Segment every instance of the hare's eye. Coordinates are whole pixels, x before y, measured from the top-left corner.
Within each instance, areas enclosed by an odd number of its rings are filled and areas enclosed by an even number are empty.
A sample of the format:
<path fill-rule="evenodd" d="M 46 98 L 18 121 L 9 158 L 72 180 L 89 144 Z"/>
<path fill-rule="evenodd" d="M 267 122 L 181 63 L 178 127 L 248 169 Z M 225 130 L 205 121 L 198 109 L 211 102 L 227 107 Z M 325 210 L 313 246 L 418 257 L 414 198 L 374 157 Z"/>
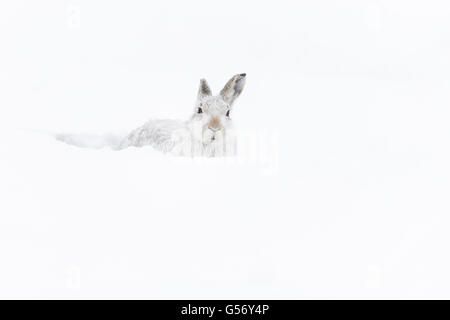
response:
<path fill-rule="evenodd" d="M 227 117 L 231 116 L 230 115 L 230 110 L 228 110 L 226 114 Z"/>
<path fill-rule="evenodd" d="M 201 109 L 200 106 L 197 110 L 198 115 L 199 114 L 203 113 L 202 107 Z"/>

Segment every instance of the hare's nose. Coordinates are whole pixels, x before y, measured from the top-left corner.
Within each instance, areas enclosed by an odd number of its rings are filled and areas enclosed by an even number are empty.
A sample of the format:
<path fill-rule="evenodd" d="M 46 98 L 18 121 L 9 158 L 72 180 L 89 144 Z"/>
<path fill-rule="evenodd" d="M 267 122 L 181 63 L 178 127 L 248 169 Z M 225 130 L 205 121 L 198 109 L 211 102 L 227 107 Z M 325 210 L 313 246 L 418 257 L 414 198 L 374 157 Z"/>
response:
<path fill-rule="evenodd" d="M 221 123 L 219 119 L 215 117 L 214 117 L 209 121 L 208 125 L 208 129 L 209 129 L 214 132 L 216 132 L 222 129 Z"/>

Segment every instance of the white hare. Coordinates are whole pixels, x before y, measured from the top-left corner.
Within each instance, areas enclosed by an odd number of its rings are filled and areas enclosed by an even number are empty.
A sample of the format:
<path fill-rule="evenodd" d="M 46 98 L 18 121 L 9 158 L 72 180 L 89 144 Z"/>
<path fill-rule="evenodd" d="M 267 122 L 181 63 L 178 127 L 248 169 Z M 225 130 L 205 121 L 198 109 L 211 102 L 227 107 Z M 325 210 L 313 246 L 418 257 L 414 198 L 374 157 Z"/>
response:
<path fill-rule="evenodd" d="M 236 139 L 233 131 L 232 122 L 230 115 L 235 99 L 240 95 L 244 87 L 246 74 L 244 73 L 235 75 L 229 80 L 221 91 L 219 95 L 213 96 L 209 87 L 205 79 L 200 79 L 200 86 L 193 114 L 188 121 L 168 120 L 151 120 L 142 126 L 134 130 L 120 142 L 118 148 L 121 149 L 131 146 L 140 147 L 149 145 L 163 152 L 183 156 L 205 156 L 210 157 L 231 156 L 236 154 Z"/>

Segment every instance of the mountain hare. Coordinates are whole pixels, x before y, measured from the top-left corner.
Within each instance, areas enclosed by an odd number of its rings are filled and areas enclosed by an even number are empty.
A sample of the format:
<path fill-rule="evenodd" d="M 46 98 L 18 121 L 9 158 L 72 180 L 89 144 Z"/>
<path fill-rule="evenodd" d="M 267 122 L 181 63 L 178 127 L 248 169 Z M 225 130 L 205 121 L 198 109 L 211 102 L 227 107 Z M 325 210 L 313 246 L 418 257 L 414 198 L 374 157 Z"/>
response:
<path fill-rule="evenodd" d="M 245 83 L 246 73 L 234 75 L 225 85 L 219 95 L 213 96 L 209 86 L 205 79 L 201 79 L 196 103 L 195 104 L 194 113 L 188 121 L 166 120 L 151 120 L 142 126 L 134 130 L 119 143 L 118 150 L 131 146 L 140 147 L 149 145 L 163 152 L 183 156 L 205 156 L 209 157 L 228 156 L 236 155 L 236 144 L 235 137 L 233 133 L 232 122 L 230 115 L 234 101 L 242 92 Z"/>

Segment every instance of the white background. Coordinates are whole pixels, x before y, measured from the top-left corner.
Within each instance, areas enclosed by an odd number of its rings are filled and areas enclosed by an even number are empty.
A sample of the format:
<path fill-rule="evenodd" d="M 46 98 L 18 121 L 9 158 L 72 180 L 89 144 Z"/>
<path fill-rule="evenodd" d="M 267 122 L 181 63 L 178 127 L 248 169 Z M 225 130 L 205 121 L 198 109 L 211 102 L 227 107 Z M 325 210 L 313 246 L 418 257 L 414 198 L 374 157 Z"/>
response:
<path fill-rule="evenodd" d="M 450 4 L 446 1 L 353 0 L 329 1 L 210 1 L 2 0 L 0 6 L 0 298 L 449 298 L 450 188 L 449 116 L 450 92 Z M 193 107 L 200 77 L 206 77 L 216 93 L 233 74 L 247 72 L 247 85 L 232 114 L 237 127 L 255 138 L 240 161 L 174 159 L 147 148 L 119 151 L 76 148 L 54 140 L 50 133 L 87 133 L 126 132 L 153 117 L 188 118 Z"/>

